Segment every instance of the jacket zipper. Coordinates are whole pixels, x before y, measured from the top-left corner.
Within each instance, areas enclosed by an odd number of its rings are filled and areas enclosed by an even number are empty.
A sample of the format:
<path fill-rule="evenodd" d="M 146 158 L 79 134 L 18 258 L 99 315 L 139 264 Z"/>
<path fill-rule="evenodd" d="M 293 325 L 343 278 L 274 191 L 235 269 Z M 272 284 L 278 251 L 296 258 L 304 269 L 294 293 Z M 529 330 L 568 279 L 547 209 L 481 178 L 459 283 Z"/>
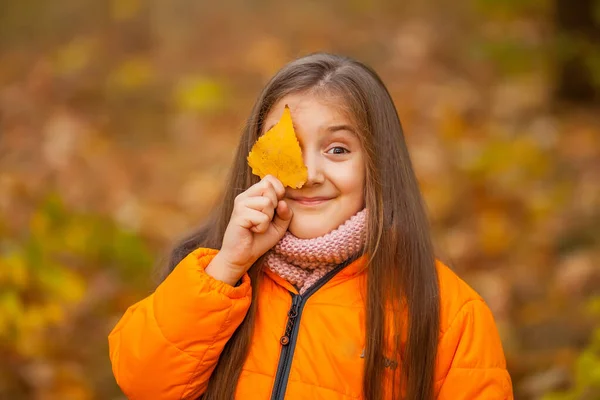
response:
<path fill-rule="evenodd" d="M 284 399 L 285 394 L 298 334 L 300 324 L 299 324 L 303 309 L 309 297 L 313 294 L 330 280 L 342 269 L 355 260 L 355 257 L 337 266 L 319 280 L 302 295 L 290 292 L 292 299 L 292 304 L 287 314 L 288 318 L 284 335 L 279 339 L 282 346 L 276 375 L 272 393 L 271 400 L 277 400 Z"/>

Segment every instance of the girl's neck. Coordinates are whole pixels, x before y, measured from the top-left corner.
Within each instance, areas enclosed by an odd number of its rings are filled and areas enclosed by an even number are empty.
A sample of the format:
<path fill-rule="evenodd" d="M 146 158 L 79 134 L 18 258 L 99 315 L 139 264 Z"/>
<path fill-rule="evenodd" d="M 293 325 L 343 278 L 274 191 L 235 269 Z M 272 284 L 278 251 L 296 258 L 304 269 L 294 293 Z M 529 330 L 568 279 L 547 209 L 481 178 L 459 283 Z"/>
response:
<path fill-rule="evenodd" d="M 276 274 L 282 277 L 297 287 L 301 294 L 336 266 L 346 261 L 361 252 L 364 248 L 367 210 L 363 209 L 336 229 L 320 237 L 309 239 L 299 239 L 288 231 L 284 236 L 269 252 L 266 259 L 268 268 Z"/>

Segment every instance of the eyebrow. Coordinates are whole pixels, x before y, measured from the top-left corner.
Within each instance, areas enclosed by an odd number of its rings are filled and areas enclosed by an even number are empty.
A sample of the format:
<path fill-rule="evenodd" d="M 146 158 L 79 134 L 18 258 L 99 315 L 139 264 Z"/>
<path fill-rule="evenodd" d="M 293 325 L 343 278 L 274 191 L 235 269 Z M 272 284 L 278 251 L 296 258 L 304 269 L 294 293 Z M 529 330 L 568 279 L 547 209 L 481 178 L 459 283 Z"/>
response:
<path fill-rule="evenodd" d="M 355 130 L 349 125 L 342 124 L 340 125 L 333 125 L 328 127 L 327 130 L 328 132 L 333 133 L 339 131 L 344 131 L 342 130 L 348 131 L 353 134 L 356 134 Z"/>

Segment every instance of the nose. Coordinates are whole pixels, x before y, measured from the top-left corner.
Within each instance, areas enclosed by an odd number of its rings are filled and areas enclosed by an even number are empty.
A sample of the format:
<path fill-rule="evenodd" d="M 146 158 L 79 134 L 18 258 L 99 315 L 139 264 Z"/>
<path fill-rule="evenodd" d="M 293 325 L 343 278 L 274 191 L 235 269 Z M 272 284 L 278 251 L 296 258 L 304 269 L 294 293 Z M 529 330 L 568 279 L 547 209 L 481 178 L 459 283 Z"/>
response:
<path fill-rule="evenodd" d="M 305 152 L 303 158 L 305 164 L 307 168 L 308 176 L 305 186 L 310 186 L 320 184 L 324 182 L 324 174 L 322 162 L 322 157 L 314 152 Z"/>

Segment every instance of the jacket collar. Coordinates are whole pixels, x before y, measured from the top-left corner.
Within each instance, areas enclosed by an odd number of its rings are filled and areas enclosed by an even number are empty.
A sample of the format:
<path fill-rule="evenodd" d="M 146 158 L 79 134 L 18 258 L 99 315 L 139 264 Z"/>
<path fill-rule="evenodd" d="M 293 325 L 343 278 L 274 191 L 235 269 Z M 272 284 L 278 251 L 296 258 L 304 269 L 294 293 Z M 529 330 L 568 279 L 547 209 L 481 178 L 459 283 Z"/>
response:
<path fill-rule="evenodd" d="M 363 272 L 367 266 L 367 255 L 363 255 L 354 261 L 337 273 L 330 281 L 326 283 L 324 287 L 349 279 Z M 297 294 L 298 290 L 290 283 L 267 268 L 264 268 L 263 271 L 270 279 L 280 286 L 293 293 Z"/>

